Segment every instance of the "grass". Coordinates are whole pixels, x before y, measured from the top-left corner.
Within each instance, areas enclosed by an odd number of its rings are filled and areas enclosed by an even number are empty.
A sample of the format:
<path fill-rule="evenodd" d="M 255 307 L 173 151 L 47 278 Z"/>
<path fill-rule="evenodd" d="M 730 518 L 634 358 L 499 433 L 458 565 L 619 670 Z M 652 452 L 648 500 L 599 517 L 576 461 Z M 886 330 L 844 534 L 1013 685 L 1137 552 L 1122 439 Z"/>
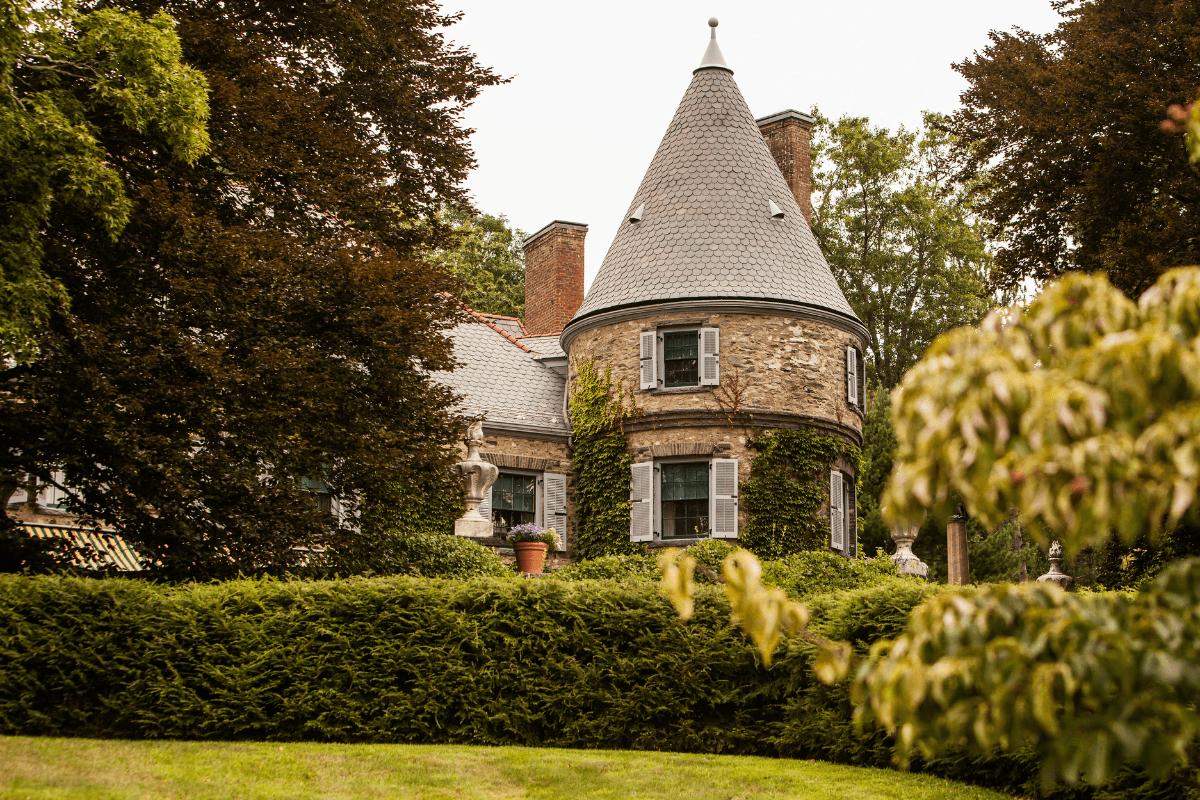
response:
<path fill-rule="evenodd" d="M 641 752 L 431 745 L 389 745 L 218 743 L 0 737 L 0 798 L 7 800 L 88 800 L 270 798 L 341 800 L 352 798 L 472 799 L 589 800 L 634 798 L 640 800 L 774 800 L 787 798 L 876 800 L 905 798 L 973 800 L 998 799 L 1008 796 L 928 776 L 811 762 L 748 757 Z"/>

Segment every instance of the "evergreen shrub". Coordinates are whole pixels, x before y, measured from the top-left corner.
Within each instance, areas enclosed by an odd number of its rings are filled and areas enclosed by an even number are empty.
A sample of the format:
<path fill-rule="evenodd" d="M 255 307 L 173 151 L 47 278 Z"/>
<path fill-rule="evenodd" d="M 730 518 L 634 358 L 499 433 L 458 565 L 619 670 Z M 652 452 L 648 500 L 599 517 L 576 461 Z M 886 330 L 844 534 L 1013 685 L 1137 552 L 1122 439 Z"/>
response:
<path fill-rule="evenodd" d="M 265 579 L 170 587 L 132 580 L 0 575 L 0 735 L 31 735 L 228 740 L 454 743 L 660 750 L 815 758 L 881 768 L 891 764 L 892 744 L 880 730 L 856 731 L 845 683 L 830 688 L 815 681 L 812 645 L 801 639 L 790 640 L 769 670 L 762 667 L 753 648 L 729 622 L 729 607 L 720 587 L 698 586 L 695 617 L 685 625 L 652 582 L 481 579 L 458 581 L 397 577 L 308 582 Z M 809 597 L 816 632 L 852 642 L 860 654 L 874 640 L 900 633 L 912 608 L 940 588 L 911 579 L 886 575 L 874 585 Z M 1033 755 L 985 759 L 948 757 L 922 766 L 932 772 L 1035 796 L 1037 769 Z M 1060 798 L 1113 796 L 1086 787 Z M 1120 789 L 1129 797 L 1142 785 L 1133 775 Z"/>

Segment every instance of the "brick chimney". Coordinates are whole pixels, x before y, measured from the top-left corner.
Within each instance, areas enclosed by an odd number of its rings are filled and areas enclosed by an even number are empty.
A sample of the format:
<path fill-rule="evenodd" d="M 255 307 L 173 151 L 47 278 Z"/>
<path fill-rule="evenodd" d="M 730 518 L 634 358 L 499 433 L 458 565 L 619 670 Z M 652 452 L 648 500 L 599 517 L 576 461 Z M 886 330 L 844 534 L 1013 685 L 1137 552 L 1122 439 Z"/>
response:
<path fill-rule="evenodd" d="M 556 220 L 527 238 L 523 243 L 525 258 L 525 313 L 524 326 L 528 336 L 541 336 L 560 332 L 582 304 L 584 297 L 584 241 L 587 231 L 587 224 Z"/>
<path fill-rule="evenodd" d="M 755 120 L 772 154 L 807 221 L 811 222 L 812 207 L 811 202 L 811 159 L 810 152 L 811 130 L 815 120 L 811 115 L 793 110 L 788 110 Z"/>

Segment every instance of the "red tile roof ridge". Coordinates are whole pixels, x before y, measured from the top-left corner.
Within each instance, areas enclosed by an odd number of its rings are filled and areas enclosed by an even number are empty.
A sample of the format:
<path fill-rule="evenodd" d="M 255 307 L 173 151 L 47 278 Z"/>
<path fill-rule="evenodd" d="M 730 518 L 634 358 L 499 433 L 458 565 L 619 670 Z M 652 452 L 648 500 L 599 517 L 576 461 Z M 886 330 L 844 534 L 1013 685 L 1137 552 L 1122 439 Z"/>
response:
<path fill-rule="evenodd" d="M 460 299 L 448 293 L 443 292 L 442 295 L 455 301 L 469 314 L 483 324 L 490 328 L 527 353 L 532 353 L 532 351 L 507 332 L 503 330 L 487 319 L 488 316 L 500 316 L 498 315 L 487 315 L 477 312 Z"/>

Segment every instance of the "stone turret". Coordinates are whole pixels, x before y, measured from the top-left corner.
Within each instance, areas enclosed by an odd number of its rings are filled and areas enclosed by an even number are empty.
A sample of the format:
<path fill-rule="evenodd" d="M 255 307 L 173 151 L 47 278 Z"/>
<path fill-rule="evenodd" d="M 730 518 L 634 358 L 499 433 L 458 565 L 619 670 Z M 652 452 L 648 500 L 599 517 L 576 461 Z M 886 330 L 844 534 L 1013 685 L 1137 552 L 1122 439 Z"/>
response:
<path fill-rule="evenodd" d="M 571 365 L 569 393 L 577 380 L 573 365 L 590 358 L 631 389 L 644 414 L 624 424 L 633 452 L 631 539 L 649 542 L 707 536 L 734 538 L 747 517 L 737 502 L 738 483 L 748 476 L 753 453 L 745 444 L 749 427 L 783 428 L 810 427 L 860 445 L 864 407 L 862 357 L 866 332 L 835 280 L 809 227 L 805 213 L 740 92 L 716 41 L 714 18 L 712 39 L 640 185 L 634 195 L 589 292 L 561 335 Z M 830 541 L 833 548 L 850 555 L 855 549 L 854 464 L 840 461 L 830 475 Z"/>

